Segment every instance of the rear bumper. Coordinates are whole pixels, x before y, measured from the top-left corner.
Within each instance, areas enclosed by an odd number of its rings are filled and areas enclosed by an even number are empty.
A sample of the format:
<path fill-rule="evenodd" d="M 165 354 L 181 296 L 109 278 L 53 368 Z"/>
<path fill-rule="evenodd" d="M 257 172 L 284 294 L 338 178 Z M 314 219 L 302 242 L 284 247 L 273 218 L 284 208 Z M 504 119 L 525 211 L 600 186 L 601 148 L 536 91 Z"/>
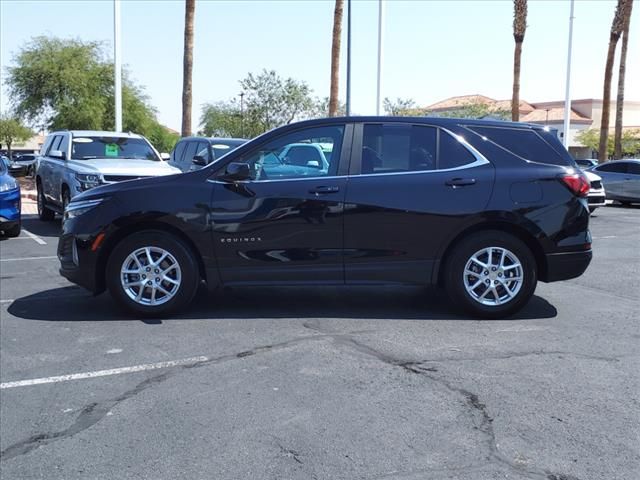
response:
<path fill-rule="evenodd" d="M 578 277 L 584 273 L 591 261 L 592 257 L 592 250 L 585 250 L 587 251 L 548 254 L 545 256 L 546 264 L 546 278 L 541 278 L 541 281 L 550 282 L 566 280 Z"/>

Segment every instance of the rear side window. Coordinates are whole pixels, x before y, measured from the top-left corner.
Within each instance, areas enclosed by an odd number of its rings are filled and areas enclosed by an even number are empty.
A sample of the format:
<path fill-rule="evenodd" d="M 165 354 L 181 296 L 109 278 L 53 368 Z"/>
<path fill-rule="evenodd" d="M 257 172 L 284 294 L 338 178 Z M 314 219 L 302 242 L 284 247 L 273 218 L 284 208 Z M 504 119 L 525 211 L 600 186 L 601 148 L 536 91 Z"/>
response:
<path fill-rule="evenodd" d="M 381 173 L 389 173 L 413 171 L 436 170 L 437 137 L 437 129 L 432 127 L 425 127 L 405 125 L 391 125 L 369 124 L 364 126 L 362 157 L 362 174 Z"/>
<path fill-rule="evenodd" d="M 571 164 L 570 159 L 562 155 L 533 130 L 496 127 L 489 127 L 469 126 L 467 128 L 477 134 L 484 140 L 488 140 L 511 153 L 526 160 L 550 164 L 567 166 Z"/>
<path fill-rule="evenodd" d="M 430 171 L 440 169 L 449 169 L 471 164 L 475 162 L 476 158 L 458 138 L 439 128 L 428 126 L 389 124 L 369 124 L 364 126 L 361 173 L 366 174 L 377 173 L 391 173 L 421 171 Z"/>
<path fill-rule="evenodd" d="M 596 168 L 596 171 L 608 172 L 613 173 L 627 173 L 627 164 L 623 162 L 617 163 L 611 163 L 602 165 Z"/>
<path fill-rule="evenodd" d="M 475 162 L 475 158 L 458 139 L 441 130 L 440 133 L 439 152 L 438 163 L 438 169 L 446 169 L 458 167 Z"/>
<path fill-rule="evenodd" d="M 640 175 L 640 164 L 638 163 L 629 163 L 628 166 L 628 173 L 629 173 L 633 175 Z"/>
<path fill-rule="evenodd" d="M 184 152 L 185 148 L 187 142 L 182 141 L 178 143 L 174 150 L 173 155 L 172 161 L 175 162 L 179 162 L 182 160 L 182 156 Z"/>
<path fill-rule="evenodd" d="M 186 147 L 184 156 L 182 160 L 182 162 L 186 165 L 188 165 L 192 163 L 193 158 L 196 154 L 198 143 L 197 141 L 190 141 L 192 142 L 187 142 L 187 147 Z"/>

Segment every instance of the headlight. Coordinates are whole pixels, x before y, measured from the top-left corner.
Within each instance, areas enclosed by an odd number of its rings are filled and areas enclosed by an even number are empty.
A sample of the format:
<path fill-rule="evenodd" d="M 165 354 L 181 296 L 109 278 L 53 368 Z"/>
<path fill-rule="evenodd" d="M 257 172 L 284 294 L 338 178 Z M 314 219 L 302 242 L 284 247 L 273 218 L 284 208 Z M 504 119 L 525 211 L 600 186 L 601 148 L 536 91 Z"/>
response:
<path fill-rule="evenodd" d="M 8 178 L 0 184 L 0 192 L 4 192 L 12 190 L 17 188 L 19 186 L 14 178 Z"/>
<path fill-rule="evenodd" d="M 80 182 L 81 186 L 81 190 L 83 191 L 99 186 L 101 183 L 101 179 L 100 175 L 96 174 L 90 174 L 76 173 L 76 179 Z"/>
<path fill-rule="evenodd" d="M 73 202 L 69 203 L 66 208 L 64 214 L 64 220 L 69 219 L 77 217 L 86 213 L 94 208 L 104 201 L 104 198 Z"/>

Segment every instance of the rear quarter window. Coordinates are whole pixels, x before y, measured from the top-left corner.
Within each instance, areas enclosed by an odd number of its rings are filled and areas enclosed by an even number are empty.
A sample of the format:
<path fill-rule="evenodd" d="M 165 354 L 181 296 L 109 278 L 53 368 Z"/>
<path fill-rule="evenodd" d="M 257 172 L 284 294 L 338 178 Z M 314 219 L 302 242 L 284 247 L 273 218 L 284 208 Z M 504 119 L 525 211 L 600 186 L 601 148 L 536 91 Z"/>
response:
<path fill-rule="evenodd" d="M 550 145 L 549 141 L 554 141 L 554 139 L 545 139 L 534 130 L 518 128 L 468 126 L 467 128 L 485 141 L 490 141 L 504 150 L 516 156 L 529 161 L 566 166 L 574 165 L 574 161 L 564 149 L 560 143 L 555 139 L 558 144 L 554 147 Z"/>

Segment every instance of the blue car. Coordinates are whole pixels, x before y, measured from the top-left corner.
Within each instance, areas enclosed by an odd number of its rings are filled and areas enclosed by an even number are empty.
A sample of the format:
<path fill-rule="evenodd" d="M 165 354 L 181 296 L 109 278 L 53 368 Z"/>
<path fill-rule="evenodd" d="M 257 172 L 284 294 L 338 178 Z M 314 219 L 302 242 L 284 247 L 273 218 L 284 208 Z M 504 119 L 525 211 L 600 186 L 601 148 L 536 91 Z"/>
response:
<path fill-rule="evenodd" d="M 0 230 L 6 237 L 16 237 L 20 235 L 21 227 L 21 218 L 20 214 L 21 204 L 21 199 L 20 188 L 17 181 L 8 173 L 8 166 L 4 158 L 0 162 Z"/>

